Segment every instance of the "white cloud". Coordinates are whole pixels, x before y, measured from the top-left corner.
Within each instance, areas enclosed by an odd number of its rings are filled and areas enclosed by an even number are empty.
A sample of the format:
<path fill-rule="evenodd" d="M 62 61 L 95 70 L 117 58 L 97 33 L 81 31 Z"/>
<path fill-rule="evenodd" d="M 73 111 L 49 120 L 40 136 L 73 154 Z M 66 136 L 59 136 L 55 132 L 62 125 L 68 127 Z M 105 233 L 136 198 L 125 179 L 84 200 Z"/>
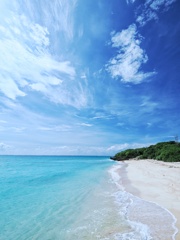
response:
<path fill-rule="evenodd" d="M 10 146 L 2 142 L 0 142 L 0 151 L 5 151 L 9 149 L 10 147 Z"/>
<path fill-rule="evenodd" d="M 16 97 L 20 96 L 22 97 L 26 95 L 23 91 L 21 91 L 16 83 L 16 82 L 12 81 L 14 80 L 12 79 L 7 76 L 4 79 L 2 75 L 1 76 L 0 87 L 0 91 L 9 98 L 15 100 L 16 98 Z"/>
<path fill-rule="evenodd" d="M 129 3 L 133 4 L 136 0 L 126 0 L 127 4 L 131 4 Z"/>
<path fill-rule="evenodd" d="M 158 16 L 156 12 L 151 11 L 150 9 L 148 9 L 144 10 L 141 14 L 141 15 L 138 16 L 136 20 L 141 26 L 143 26 L 148 22 L 152 20 L 158 20 Z"/>
<path fill-rule="evenodd" d="M 78 125 L 88 127 L 94 126 L 91 124 L 86 123 L 82 123 Z"/>
<path fill-rule="evenodd" d="M 156 109 L 157 109 L 159 105 L 158 103 L 153 101 L 148 97 L 142 97 L 142 102 L 140 106 L 144 112 L 152 112 Z"/>
<path fill-rule="evenodd" d="M 27 23 L 23 20 L 22 19 L 22 23 L 25 23 L 20 31 L 26 30 L 20 37 L 9 32 L 8 34 L 8 38 L 5 39 L 1 38 L 0 41 L 0 49 L 3 56 L 0 61 L 0 68 L 3 73 L 2 78 L 7 78 L 5 77 L 10 76 L 12 81 L 16 82 L 16 87 L 18 85 L 22 86 L 28 85 L 28 82 L 40 82 L 52 85 L 56 82 L 56 86 L 63 81 L 57 78 L 53 72 L 57 71 L 57 73 L 61 74 L 65 74 L 71 78 L 75 77 L 75 70 L 68 61 L 60 62 L 54 60 L 44 47 L 47 47 L 48 45 L 47 29 L 44 28 L 37 24 L 33 25 L 29 22 L 29 28 Z M 17 17 L 16 16 L 18 26 L 19 17 L 28 20 L 23 16 Z M 1 31 L 0 35 L 4 35 Z"/>
<path fill-rule="evenodd" d="M 14 0 L 13 3 L 16 8 L 15 10 L 19 9 L 25 14 L 30 18 L 28 19 L 33 19 L 35 22 L 40 21 L 44 23 L 51 32 L 52 33 L 57 37 L 59 41 L 58 41 L 60 44 L 62 39 L 58 35 L 61 34 L 62 38 L 66 37 L 66 40 L 71 40 L 74 36 L 74 12 L 76 9 L 77 4 L 78 0 L 62 0 L 44 1 L 44 0 L 36 2 L 37 1 L 28 0 L 24 1 Z"/>
<path fill-rule="evenodd" d="M 7 123 L 7 121 L 1 120 L 0 119 L 0 123 Z"/>
<path fill-rule="evenodd" d="M 23 15 L 14 14 L 14 15 L 8 18 L 4 25 L 0 25 L 0 50 L 2 57 L 0 60 L 0 91 L 7 97 L 14 100 L 18 97 L 23 97 L 29 93 L 29 90 L 37 91 L 42 93 L 53 102 L 57 103 L 70 105 L 79 108 L 85 106 L 87 102 L 86 82 L 82 78 L 77 79 L 75 67 L 66 59 L 65 61 L 61 55 L 62 60 L 54 58 L 49 52 L 49 48 L 50 42 L 48 29 L 38 24 L 31 22 L 28 18 Z"/>
<path fill-rule="evenodd" d="M 71 130 L 72 130 L 72 126 L 68 125 L 63 125 L 65 124 L 61 125 L 57 125 L 55 126 L 43 127 L 45 126 L 38 127 L 38 130 L 45 131 L 60 132 L 67 132 Z"/>
<path fill-rule="evenodd" d="M 42 8 L 42 14 L 46 21 L 51 23 L 51 25 L 54 30 L 55 31 L 64 32 L 66 37 L 71 41 L 74 36 L 73 26 L 74 24 L 73 18 L 74 14 L 74 9 L 76 9 L 77 4 L 77 0 L 56 0 L 52 2 L 50 1 L 43 2 L 43 6 L 45 3 L 45 7 Z M 27 1 L 31 4 L 32 1 L 30 0 Z M 51 19 L 48 18 L 51 17 Z"/>
<path fill-rule="evenodd" d="M 147 124 L 148 129 L 149 128 L 153 125 L 153 124 L 149 122 Z"/>
<path fill-rule="evenodd" d="M 136 21 L 142 26 L 143 26 L 147 23 L 152 20 L 158 20 L 158 14 L 161 10 L 161 12 L 165 12 L 169 10 L 169 7 L 177 0 L 146 0 L 145 4 L 143 4 L 139 7 L 137 16 Z"/>
<path fill-rule="evenodd" d="M 118 151 L 116 152 L 121 151 L 125 149 L 129 148 L 129 144 L 127 143 L 123 143 L 125 144 L 119 144 L 113 145 L 107 148 L 107 151 L 116 151 L 114 152 Z"/>
<path fill-rule="evenodd" d="M 22 132 L 27 129 L 24 127 L 13 127 L 10 129 L 18 133 Z"/>
<path fill-rule="evenodd" d="M 89 146 L 69 145 L 59 145 L 61 146 L 56 145 L 58 146 L 53 146 L 46 149 L 40 147 L 36 149 L 35 148 L 36 154 L 40 154 L 45 153 L 43 154 L 60 155 L 85 155 L 89 156 L 90 155 L 94 155 L 98 156 L 99 155 L 101 156 L 106 154 L 108 152 L 104 151 L 107 149 L 104 147 L 99 147 Z"/>
<path fill-rule="evenodd" d="M 137 28 L 135 24 L 132 24 L 126 29 L 116 33 L 112 33 L 111 41 L 112 45 L 112 47 L 117 48 L 118 52 L 118 54 L 110 60 L 107 66 L 107 70 L 111 73 L 112 78 L 120 78 L 122 82 L 128 83 L 132 83 L 136 84 L 140 83 L 144 80 L 154 75 L 156 73 L 152 72 L 148 72 L 146 73 L 141 71 L 141 66 L 147 62 L 148 58 L 145 52 L 140 46 L 142 39 L 142 38 L 137 32 Z"/>
<path fill-rule="evenodd" d="M 133 149 L 137 148 L 146 147 L 152 144 L 146 143 L 147 144 L 143 143 L 125 143 L 123 144 L 119 144 L 113 145 L 107 148 L 106 151 L 108 152 L 112 152 L 116 153 L 127 149 Z"/>
<path fill-rule="evenodd" d="M 94 119 L 101 119 L 108 120 L 113 119 L 113 116 L 111 115 L 107 115 L 106 113 L 100 112 L 96 112 L 94 117 L 91 118 Z"/>
<path fill-rule="evenodd" d="M 161 9 L 162 7 L 163 9 L 163 11 L 167 11 L 168 10 L 170 5 L 176 1 L 177 0 L 147 0 L 146 5 L 149 5 L 151 9 L 156 10 L 156 11 Z"/>

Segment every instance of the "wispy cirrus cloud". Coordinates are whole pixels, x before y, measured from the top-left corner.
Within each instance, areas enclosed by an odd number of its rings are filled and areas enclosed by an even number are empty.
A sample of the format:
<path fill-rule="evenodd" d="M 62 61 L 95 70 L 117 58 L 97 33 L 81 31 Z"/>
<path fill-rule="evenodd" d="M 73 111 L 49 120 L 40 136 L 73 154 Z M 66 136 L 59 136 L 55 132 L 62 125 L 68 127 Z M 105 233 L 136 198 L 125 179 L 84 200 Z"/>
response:
<path fill-rule="evenodd" d="M 60 132 L 67 132 L 71 130 L 72 130 L 72 126 L 63 124 L 62 125 L 50 126 L 47 127 L 46 125 L 45 127 L 43 126 L 36 128 L 41 131 L 45 131 Z"/>
<path fill-rule="evenodd" d="M 144 97 L 143 95 L 142 100 L 142 104 L 141 102 L 140 106 L 144 112 L 152 112 L 159 107 L 160 107 L 158 103 L 154 101 L 153 101 L 148 97 Z"/>
<path fill-rule="evenodd" d="M 84 80 L 77 76 L 75 68 L 69 60 L 64 57 L 57 59 L 51 54 L 49 50 L 51 43 L 50 44 L 49 32 L 47 28 L 30 21 L 25 15 L 14 14 L 12 18 L 11 14 L 0 26 L 0 51 L 3 57 L 0 60 L 0 75 L 1 79 L 0 84 L 0 91 L 7 97 L 14 100 L 18 97 L 24 97 L 32 91 L 39 92 L 46 96 L 51 101 L 57 103 L 70 105 L 79 108 L 86 105 L 87 101 L 86 84 Z"/>
<path fill-rule="evenodd" d="M 64 34 L 63 35 L 67 40 L 72 40 L 74 36 L 74 12 L 76 8 L 78 1 L 76 0 L 68 0 L 70 1 L 62 0 L 54 0 L 53 3 L 50 1 L 46 1 L 40 0 L 40 4 L 42 4 L 44 8 L 37 8 L 36 4 L 35 4 L 30 0 L 26 0 L 25 5 L 26 13 L 30 18 L 34 19 L 39 20 L 39 15 L 41 19 L 50 30 L 51 32 Z M 16 2 L 17 6 L 18 4 L 20 8 L 23 7 L 19 3 L 19 1 Z M 58 40 L 61 42 L 61 39 Z"/>
<path fill-rule="evenodd" d="M 87 127 L 92 127 L 94 125 L 87 123 L 81 123 L 78 125 L 82 126 Z"/>
<path fill-rule="evenodd" d="M 62 80 L 56 74 L 62 75 L 65 74 L 72 78 L 75 76 L 75 70 L 68 61 L 63 61 L 59 62 L 53 59 L 53 57 L 48 53 L 47 49 L 49 45 L 48 30 L 38 24 L 34 24 L 29 21 L 24 15 L 18 16 L 17 14 L 12 23 L 9 19 L 7 22 L 11 24 L 11 30 L 1 25 L 0 32 L 0 48 L 3 58 L 1 58 L 0 65 L 2 79 L 6 79 L 10 89 L 15 89 L 12 94 L 7 93 L 8 97 L 13 99 L 18 96 L 20 92 L 19 88 L 22 88 L 28 85 L 31 87 L 38 83 L 44 84 L 44 88 L 49 85 L 58 85 L 62 83 Z M 4 84 L 1 84 L 1 89 L 4 90 Z M 21 96 L 26 94 L 21 91 Z"/>
<path fill-rule="evenodd" d="M 110 74 L 111 74 L 112 78 L 120 78 L 121 81 L 125 83 L 132 83 L 137 84 L 154 75 L 156 73 L 154 72 L 143 72 L 141 69 L 142 65 L 146 63 L 148 61 L 148 57 L 146 53 L 140 46 L 140 45 L 142 41 L 142 36 L 137 32 L 137 28 L 135 24 L 131 24 L 128 28 L 116 33 L 114 31 L 112 34 L 111 39 L 111 43 L 112 47 L 116 48 L 118 53 L 117 54 L 117 55 L 112 58 L 107 65 L 107 69 Z"/>
<path fill-rule="evenodd" d="M 103 112 L 97 111 L 97 113 L 96 111 L 94 115 L 96 115 L 92 117 L 93 120 L 97 120 L 100 119 L 98 120 L 102 119 L 106 120 L 110 120 L 114 117 L 112 115 L 106 114 L 108 113 L 101 111 Z"/>
<path fill-rule="evenodd" d="M 72 78 L 73 78 L 75 74 L 75 70 L 68 61 L 60 62 L 54 60 L 47 50 L 49 45 L 48 30 L 38 24 L 34 24 L 29 21 L 26 17 L 22 15 L 21 16 L 15 15 L 13 23 L 9 18 L 7 22 L 12 26 L 9 30 L 6 26 L 1 26 L 0 31 L 0 50 L 3 56 L 0 61 L 0 66 L 2 78 L 8 84 L 9 82 L 9 86 L 6 90 L 4 85 L 1 81 L 1 90 L 10 98 L 15 99 L 19 95 L 24 96 L 25 94 L 21 89 L 27 85 L 31 87 L 36 90 L 34 86 L 38 83 L 43 85 L 45 87 L 38 90 L 43 90 L 49 85 L 58 85 L 63 82 L 54 73 L 56 70 L 59 75 L 66 74 Z M 9 89 L 13 90 L 10 92 L 6 91 Z"/>
<path fill-rule="evenodd" d="M 149 21 L 154 20 L 158 20 L 159 18 L 159 16 L 158 16 L 160 12 L 164 12 L 168 11 L 170 7 L 176 0 L 146 0 L 145 4 L 140 5 L 138 9 L 137 10 L 137 14 L 136 12 L 137 18 L 136 16 L 136 21 L 142 26 L 146 25 Z"/>

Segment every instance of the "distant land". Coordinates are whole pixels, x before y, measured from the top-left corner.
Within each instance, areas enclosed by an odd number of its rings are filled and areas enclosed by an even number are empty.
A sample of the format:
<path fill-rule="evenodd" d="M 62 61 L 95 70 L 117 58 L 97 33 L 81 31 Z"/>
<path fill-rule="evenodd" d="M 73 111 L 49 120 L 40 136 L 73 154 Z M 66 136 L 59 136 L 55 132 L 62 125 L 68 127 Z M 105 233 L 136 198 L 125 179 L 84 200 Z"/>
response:
<path fill-rule="evenodd" d="M 167 162 L 179 162 L 180 160 L 180 143 L 174 141 L 171 141 L 167 142 L 161 142 L 151 146 L 147 147 L 132 149 L 128 149 L 124 151 L 119 152 L 112 157 L 110 157 L 112 160 L 121 161 L 135 158 L 140 160 L 141 159 L 152 159 L 159 160 Z"/>

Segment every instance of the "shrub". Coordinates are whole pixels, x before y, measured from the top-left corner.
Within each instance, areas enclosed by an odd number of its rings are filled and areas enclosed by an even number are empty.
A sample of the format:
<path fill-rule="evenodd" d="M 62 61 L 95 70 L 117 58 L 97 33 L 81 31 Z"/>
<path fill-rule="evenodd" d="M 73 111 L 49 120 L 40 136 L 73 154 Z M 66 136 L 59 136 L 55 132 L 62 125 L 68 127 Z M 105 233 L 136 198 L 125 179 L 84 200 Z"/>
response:
<path fill-rule="evenodd" d="M 129 149 L 126 150 L 118 153 L 113 157 L 114 160 L 118 160 L 118 161 L 130 159 L 134 158 L 143 159 L 153 159 L 165 161 L 170 162 L 179 162 L 180 160 L 180 144 L 173 141 L 169 141 L 171 142 L 162 142 L 155 144 L 157 145 L 152 145 L 148 147 L 145 148 Z"/>

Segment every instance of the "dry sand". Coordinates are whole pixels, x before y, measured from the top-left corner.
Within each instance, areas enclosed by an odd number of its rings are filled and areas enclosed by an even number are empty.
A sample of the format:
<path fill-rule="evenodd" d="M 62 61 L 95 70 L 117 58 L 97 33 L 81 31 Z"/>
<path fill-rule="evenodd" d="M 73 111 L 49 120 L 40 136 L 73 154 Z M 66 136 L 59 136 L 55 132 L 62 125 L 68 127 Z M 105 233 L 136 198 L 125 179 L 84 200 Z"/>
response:
<path fill-rule="evenodd" d="M 126 165 L 126 172 L 128 180 L 123 183 L 125 187 L 126 191 L 130 192 L 135 195 L 140 197 L 145 200 L 149 201 L 154 202 L 167 209 L 176 217 L 177 221 L 176 226 L 179 230 L 178 234 L 176 236 L 175 240 L 180 240 L 180 162 L 176 163 L 167 163 L 159 161 L 153 160 L 131 160 L 125 161 Z"/>

